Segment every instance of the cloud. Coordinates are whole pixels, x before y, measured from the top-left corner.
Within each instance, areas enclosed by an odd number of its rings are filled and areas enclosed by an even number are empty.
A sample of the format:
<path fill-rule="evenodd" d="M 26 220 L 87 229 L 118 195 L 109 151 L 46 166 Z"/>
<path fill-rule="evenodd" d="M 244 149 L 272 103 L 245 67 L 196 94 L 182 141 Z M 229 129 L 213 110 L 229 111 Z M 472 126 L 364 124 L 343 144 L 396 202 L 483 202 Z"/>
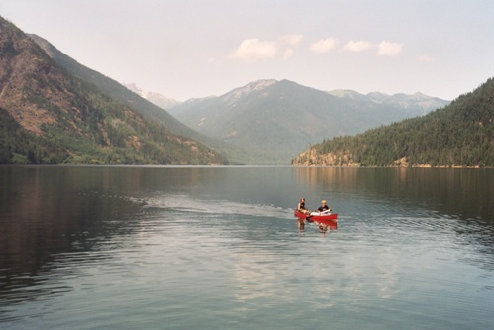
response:
<path fill-rule="evenodd" d="M 263 41 L 256 38 L 251 39 L 247 39 L 241 42 L 240 46 L 228 57 L 238 59 L 248 61 L 254 61 L 264 59 L 274 58 L 278 55 L 285 59 L 290 58 L 294 53 L 294 49 L 301 41 L 303 37 L 301 34 L 293 34 L 291 35 L 286 35 L 279 38 L 278 41 Z"/>
<path fill-rule="evenodd" d="M 362 52 L 367 50 L 371 48 L 374 45 L 370 42 L 364 41 L 354 41 L 352 40 L 348 42 L 343 48 L 344 51 L 357 52 Z"/>
<path fill-rule="evenodd" d="M 380 55 L 391 56 L 395 56 L 401 53 L 403 49 L 403 44 L 390 42 L 384 41 L 382 41 L 379 45 L 377 54 Z"/>
<path fill-rule="evenodd" d="M 247 61 L 255 61 L 265 59 L 271 59 L 276 57 L 280 58 L 287 59 L 293 56 L 295 52 L 294 48 L 300 44 L 303 38 L 302 34 L 292 34 L 283 36 L 274 41 L 267 41 L 256 38 L 247 39 L 242 41 L 236 50 L 229 54 L 229 58 Z M 377 55 L 384 56 L 395 56 L 401 53 L 403 49 L 403 44 L 399 43 L 384 41 L 376 45 L 371 42 L 360 40 L 359 41 L 349 40 L 341 49 L 342 51 L 355 52 L 363 52 L 368 50 L 377 46 Z M 316 54 L 322 54 L 329 53 L 337 49 L 339 42 L 338 38 L 332 37 L 317 41 L 311 44 L 309 50 Z M 425 54 L 419 57 L 419 61 L 428 62 L 433 60 Z"/>
<path fill-rule="evenodd" d="M 343 47 L 344 52 L 345 51 L 357 53 L 363 52 L 367 50 L 373 46 L 371 42 L 365 41 L 356 41 L 350 40 L 350 41 L 346 43 L 345 47 Z"/>
<path fill-rule="evenodd" d="M 232 58 L 240 59 L 242 60 L 253 61 L 261 59 L 272 58 L 276 55 L 277 51 L 276 43 L 268 41 L 262 41 L 256 38 L 243 40 L 240 46 L 229 56 Z"/>
<path fill-rule="evenodd" d="M 332 37 L 329 38 L 320 40 L 314 43 L 310 46 L 310 51 L 311 51 L 317 54 L 321 54 L 328 53 L 332 51 L 336 48 L 338 41 L 336 38 Z"/>
<path fill-rule="evenodd" d="M 418 60 L 422 62 L 432 62 L 434 60 L 431 56 L 423 54 L 418 57 Z"/>
<path fill-rule="evenodd" d="M 294 34 L 290 35 L 286 35 L 280 38 L 279 41 L 280 45 L 283 46 L 287 46 L 292 47 L 298 45 L 301 41 L 303 37 L 301 34 Z"/>

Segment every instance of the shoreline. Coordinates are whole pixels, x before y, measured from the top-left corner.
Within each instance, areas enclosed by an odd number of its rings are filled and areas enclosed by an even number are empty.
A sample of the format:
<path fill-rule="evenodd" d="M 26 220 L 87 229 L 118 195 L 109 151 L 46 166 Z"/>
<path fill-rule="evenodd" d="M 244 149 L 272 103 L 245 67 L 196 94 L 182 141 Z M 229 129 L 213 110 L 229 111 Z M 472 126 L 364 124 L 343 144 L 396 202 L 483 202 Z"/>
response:
<path fill-rule="evenodd" d="M 395 165 L 383 166 L 371 165 L 367 166 L 359 165 L 335 165 L 313 164 L 309 165 L 299 164 L 232 164 L 228 165 L 212 164 L 77 164 L 0 164 L 0 168 L 3 167 L 122 167 L 163 168 L 290 168 L 288 167 L 297 168 L 368 168 L 440 168 L 463 169 L 494 169 L 494 166 L 484 166 L 476 165 L 472 166 L 452 165 L 440 165 L 420 164 L 403 166 Z"/>
<path fill-rule="evenodd" d="M 291 165 L 294 167 L 323 167 L 344 168 L 443 168 L 466 169 L 481 169 L 488 168 L 492 169 L 494 166 L 484 166 L 476 165 L 472 166 L 454 165 L 440 165 L 420 164 L 415 165 L 402 166 L 392 165 L 384 166 L 374 165 L 370 165 L 366 166 L 362 165 L 357 166 L 353 165 Z"/>

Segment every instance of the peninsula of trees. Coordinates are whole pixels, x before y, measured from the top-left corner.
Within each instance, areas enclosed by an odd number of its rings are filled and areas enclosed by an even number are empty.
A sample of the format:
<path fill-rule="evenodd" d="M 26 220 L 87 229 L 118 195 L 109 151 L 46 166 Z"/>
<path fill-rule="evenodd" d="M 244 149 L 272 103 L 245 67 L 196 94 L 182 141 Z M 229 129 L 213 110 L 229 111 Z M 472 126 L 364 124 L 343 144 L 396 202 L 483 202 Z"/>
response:
<path fill-rule="evenodd" d="M 474 91 L 460 96 L 447 106 L 421 117 L 409 119 L 386 126 L 369 130 L 359 135 L 339 137 L 324 141 L 311 147 L 292 160 L 292 164 L 297 165 L 359 166 L 433 166 L 494 167 L 494 78 L 490 78 Z"/>

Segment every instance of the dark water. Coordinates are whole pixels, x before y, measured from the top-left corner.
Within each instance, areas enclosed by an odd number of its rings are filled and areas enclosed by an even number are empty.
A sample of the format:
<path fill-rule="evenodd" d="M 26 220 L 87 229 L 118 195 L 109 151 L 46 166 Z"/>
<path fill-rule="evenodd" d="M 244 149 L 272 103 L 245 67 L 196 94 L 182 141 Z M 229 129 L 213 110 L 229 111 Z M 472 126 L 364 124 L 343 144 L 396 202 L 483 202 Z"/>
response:
<path fill-rule="evenodd" d="M 231 329 L 492 329 L 494 324 L 494 169 L 385 169 L 234 167 L 205 168 L 85 167 L 0 167 L 0 329 L 100 329 L 104 328 Z M 302 194 L 314 209 L 323 197 L 339 215 L 338 229 L 322 233 L 311 223 L 300 233 L 291 211 Z"/>

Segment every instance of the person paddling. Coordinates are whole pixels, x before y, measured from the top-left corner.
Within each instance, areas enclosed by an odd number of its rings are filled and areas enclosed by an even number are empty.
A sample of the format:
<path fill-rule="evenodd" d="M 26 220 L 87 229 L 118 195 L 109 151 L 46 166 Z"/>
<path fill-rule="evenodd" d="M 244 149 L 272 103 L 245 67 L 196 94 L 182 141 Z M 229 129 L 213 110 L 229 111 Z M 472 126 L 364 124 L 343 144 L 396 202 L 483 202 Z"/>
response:
<path fill-rule="evenodd" d="M 307 214 L 309 213 L 309 211 L 305 206 L 305 199 L 303 196 L 300 200 L 300 201 L 297 206 L 297 210 L 302 213 Z"/>
<path fill-rule="evenodd" d="M 318 209 L 319 212 L 324 213 L 330 213 L 332 211 L 327 204 L 327 201 L 325 200 L 323 200 L 321 201 L 321 205 Z"/>

